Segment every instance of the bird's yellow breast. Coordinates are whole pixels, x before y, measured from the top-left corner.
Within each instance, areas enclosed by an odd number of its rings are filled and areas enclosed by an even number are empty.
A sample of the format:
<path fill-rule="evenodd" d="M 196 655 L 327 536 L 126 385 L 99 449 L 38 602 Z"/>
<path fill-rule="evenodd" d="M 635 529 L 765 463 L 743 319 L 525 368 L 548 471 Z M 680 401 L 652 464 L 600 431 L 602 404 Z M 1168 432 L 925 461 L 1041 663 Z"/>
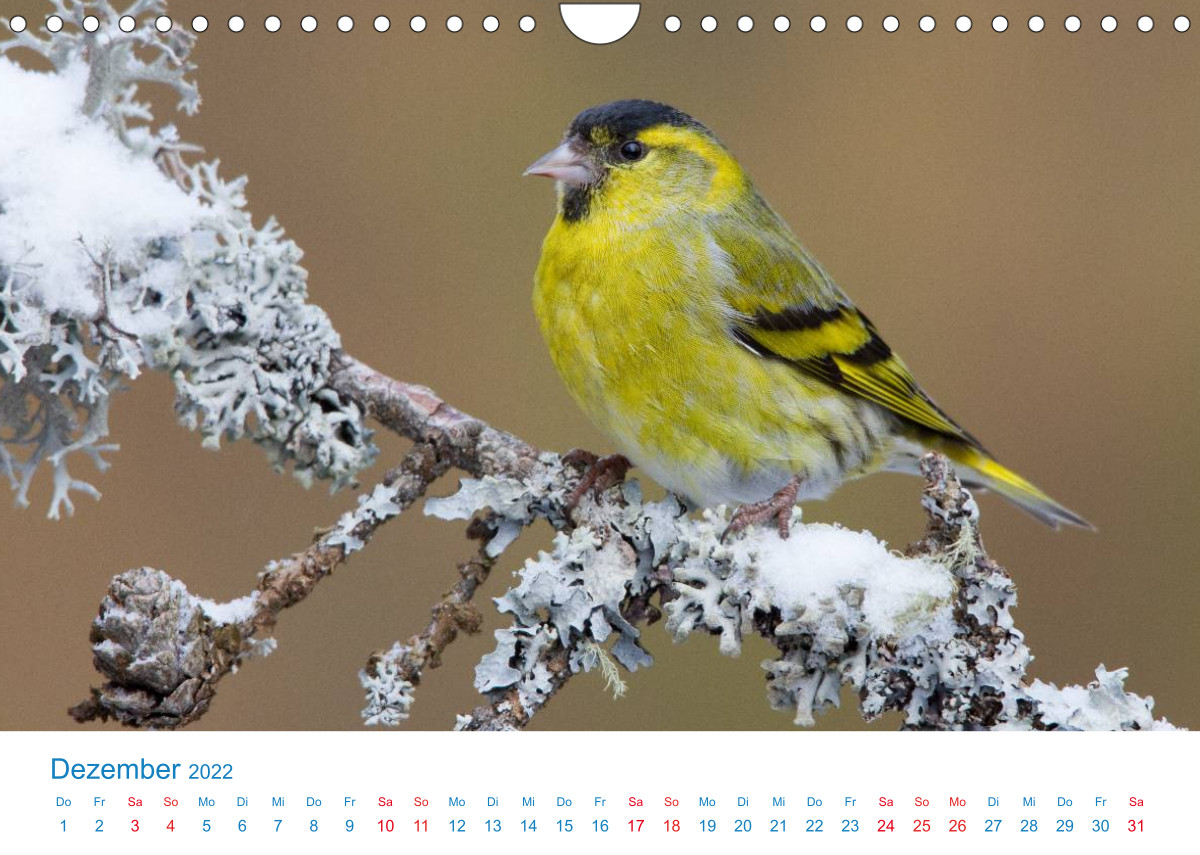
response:
<path fill-rule="evenodd" d="M 702 504 L 763 499 L 798 471 L 806 472 L 816 495 L 822 492 L 822 480 L 838 478 L 841 461 L 834 461 L 820 432 L 843 437 L 848 448 L 869 445 L 853 435 L 864 418 L 857 406 L 781 364 L 761 358 L 740 345 L 729 335 L 730 308 L 720 300 L 721 284 L 734 276 L 729 259 L 699 221 L 676 215 L 649 228 L 614 221 L 612 215 L 573 222 L 556 221 L 547 235 L 535 282 L 534 307 L 553 360 L 571 394 L 596 425 L 613 437 L 622 451 L 665 486 Z"/>

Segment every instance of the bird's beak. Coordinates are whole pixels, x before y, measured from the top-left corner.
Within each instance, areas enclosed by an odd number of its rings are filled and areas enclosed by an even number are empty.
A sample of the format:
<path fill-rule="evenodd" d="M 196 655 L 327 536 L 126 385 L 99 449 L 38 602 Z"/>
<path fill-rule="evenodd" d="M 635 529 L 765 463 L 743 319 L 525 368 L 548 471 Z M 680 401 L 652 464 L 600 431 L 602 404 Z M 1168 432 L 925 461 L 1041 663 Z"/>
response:
<path fill-rule="evenodd" d="M 524 171 L 523 175 L 543 176 L 568 185 L 584 185 L 594 182 L 595 173 L 587 158 L 585 150 L 573 139 L 567 139 L 559 146 L 537 160 Z"/>

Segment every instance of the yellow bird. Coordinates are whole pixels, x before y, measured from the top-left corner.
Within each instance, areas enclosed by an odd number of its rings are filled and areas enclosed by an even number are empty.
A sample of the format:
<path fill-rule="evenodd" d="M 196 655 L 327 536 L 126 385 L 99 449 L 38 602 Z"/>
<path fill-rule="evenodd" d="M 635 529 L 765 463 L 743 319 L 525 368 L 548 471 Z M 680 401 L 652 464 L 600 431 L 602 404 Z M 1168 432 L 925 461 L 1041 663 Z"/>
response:
<path fill-rule="evenodd" d="M 756 190 L 740 164 L 705 126 L 680 110 L 652 101 L 626 99 L 586 109 L 571 122 L 561 143 L 525 171 L 556 180 L 558 213 L 545 239 L 535 279 L 534 308 L 554 363 L 576 401 L 636 464 L 667 488 L 702 507 L 741 502 L 729 530 L 775 519 L 784 538 L 795 502 L 825 496 L 845 480 L 883 469 L 917 473 L 917 460 L 927 449 L 942 452 L 959 465 L 965 482 L 997 491 L 1051 527 L 1090 524 L 996 460 L 922 391 L 911 372 Z M 590 485 L 604 468 L 624 470 L 629 461 L 618 455 L 594 465 L 583 483 Z"/>

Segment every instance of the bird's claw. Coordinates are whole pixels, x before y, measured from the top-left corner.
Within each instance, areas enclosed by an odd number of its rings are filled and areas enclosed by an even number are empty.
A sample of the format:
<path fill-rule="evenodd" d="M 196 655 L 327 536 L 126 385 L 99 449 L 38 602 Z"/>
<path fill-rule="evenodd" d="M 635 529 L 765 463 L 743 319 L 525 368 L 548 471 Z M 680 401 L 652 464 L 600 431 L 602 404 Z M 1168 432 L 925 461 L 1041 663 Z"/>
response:
<path fill-rule="evenodd" d="M 631 465 L 627 458 L 619 454 L 606 455 L 602 457 L 580 449 L 574 449 L 562 457 L 564 463 L 586 466 L 586 470 L 577 485 L 566 497 L 565 504 L 568 511 L 573 510 L 590 490 L 599 493 L 623 481 Z"/>
<path fill-rule="evenodd" d="M 800 485 L 800 476 L 794 476 L 788 483 L 768 499 L 763 501 L 740 505 L 719 539 L 723 544 L 731 535 L 739 533 L 752 525 L 762 524 L 774 518 L 779 536 L 783 540 L 789 539 L 791 517 Z"/>

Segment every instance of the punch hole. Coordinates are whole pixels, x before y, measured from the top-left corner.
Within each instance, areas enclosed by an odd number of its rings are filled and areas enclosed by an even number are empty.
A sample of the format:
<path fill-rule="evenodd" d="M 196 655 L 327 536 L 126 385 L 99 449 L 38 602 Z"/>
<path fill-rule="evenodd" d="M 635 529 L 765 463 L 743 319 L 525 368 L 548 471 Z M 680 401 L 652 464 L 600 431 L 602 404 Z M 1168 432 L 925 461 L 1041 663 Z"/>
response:
<path fill-rule="evenodd" d="M 1187 16 L 1181 15 L 1174 19 L 1174 27 L 1177 32 L 1187 32 L 1190 28 L 1190 20 Z"/>
<path fill-rule="evenodd" d="M 810 22 L 810 27 L 813 32 L 823 32 L 826 28 L 827 24 L 825 18 L 819 15 L 818 15 L 811 18 Z"/>
<path fill-rule="evenodd" d="M 964 33 L 969 32 L 972 26 L 972 21 L 970 17 L 965 15 L 962 15 L 957 18 L 955 22 L 955 26 L 958 31 Z"/>
<path fill-rule="evenodd" d="M 773 23 L 774 29 L 778 32 L 787 32 L 790 28 L 790 19 L 785 16 L 780 15 L 775 18 Z"/>
<path fill-rule="evenodd" d="M 382 33 L 388 31 L 390 28 L 390 19 L 386 16 L 381 15 L 376 17 L 373 22 L 373 26 L 376 31 Z"/>
<path fill-rule="evenodd" d="M 318 26 L 318 20 L 313 16 L 309 15 L 303 17 L 301 20 L 301 29 L 305 32 L 312 32 L 316 30 Z"/>
<path fill-rule="evenodd" d="M 1034 15 L 1029 19 L 1028 26 L 1031 31 L 1037 33 L 1042 31 L 1045 26 L 1045 20 L 1040 16 Z"/>
<path fill-rule="evenodd" d="M 169 32 L 173 25 L 172 19 L 169 17 L 164 15 L 156 18 L 155 23 L 155 27 L 158 32 L 163 33 Z"/>
<path fill-rule="evenodd" d="M 281 21 L 279 17 L 274 15 L 270 15 L 265 19 L 264 24 L 265 29 L 269 32 L 274 33 L 279 31 L 281 27 Z"/>
<path fill-rule="evenodd" d="M 448 31 L 456 33 L 462 30 L 463 24 L 462 19 L 456 15 L 451 15 L 446 22 L 446 27 Z"/>
<path fill-rule="evenodd" d="M 245 28 L 245 21 L 240 15 L 234 15 L 228 19 L 228 26 L 229 30 L 235 33 L 240 33 Z"/>
<path fill-rule="evenodd" d="M 704 16 L 701 21 L 701 28 L 706 32 L 712 32 L 716 30 L 718 25 L 717 19 L 712 16 Z"/>
<path fill-rule="evenodd" d="M 51 15 L 46 20 L 45 26 L 47 30 L 55 34 L 63 29 L 63 21 L 58 15 Z"/>
<path fill-rule="evenodd" d="M 83 18 L 82 25 L 83 28 L 86 32 L 93 33 L 97 31 L 99 27 L 99 21 L 97 17 L 93 15 L 88 15 Z"/>
<path fill-rule="evenodd" d="M 421 16 L 417 15 L 412 17 L 410 20 L 410 29 L 414 32 L 420 33 L 426 29 L 427 23 L 425 19 Z"/>
<path fill-rule="evenodd" d="M 15 32 L 24 32 L 27 25 L 25 18 L 22 16 L 18 15 L 12 17 L 9 21 L 9 27 Z"/>
<path fill-rule="evenodd" d="M 1149 32 L 1153 29 L 1154 23 L 1153 19 L 1149 16 L 1141 16 L 1137 22 L 1137 28 L 1142 32 Z"/>
<path fill-rule="evenodd" d="M 136 21 L 132 16 L 126 15 L 119 18 L 118 23 L 118 28 L 123 32 L 128 33 L 133 31 L 136 27 Z"/>
<path fill-rule="evenodd" d="M 846 26 L 848 31 L 856 33 L 862 30 L 863 26 L 863 22 L 861 16 L 853 15 L 846 19 Z"/>
<path fill-rule="evenodd" d="M 339 17 L 336 23 L 337 28 L 342 32 L 350 32 L 354 26 L 354 22 L 352 17 L 343 15 Z"/>
<path fill-rule="evenodd" d="M 1073 15 L 1066 18 L 1064 25 L 1066 30 L 1073 33 L 1079 31 L 1081 27 L 1081 21 L 1079 17 Z"/>
<path fill-rule="evenodd" d="M 194 32 L 201 33 L 206 31 L 209 25 L 206 16 L 195 16 L 191 22 L 191 27 Z"/>
<path fill-rule="evenodd" d="M 899 22 L 897 16 L 890 15 L 883 18 L 882 26 L 885 32 L 892 33 L 896 32 L 899 27 Z"/>
<path fill-rule="evenodd" d="M 532 32 L 536 26 L 536 20 L 531 16 L 522 16 L 519 22 L 519 27 L 524 33 Z"/>
<path fill-rule="evenodd" d="M 754 20 L 749 16 L 743 16 L 738 19 L 737 24 L 738 29 L 742 32 L 750 32 L 754 26 Z"/>
<path fill-rule="evenodd" d="M 920 18 L 919 23 L 919 27 L 922 31 L 927 33 L 932 32 L 936 26 L 936 20 L 931 16 L 926 15 Z"/>
<path fill-rule="evenodd" d="M 499 27 L 499 22 L 497 16 L 486 16 L 483 21 L 483 29 L 487 32 L 491 33 L 496 32 Z"/>
<path fill-rule="evenodd" d="M 1006 31 L 1009 25 L 1007 18 L 1001 15 L 1002 16 L 997 16 L 992 19 L 991 25 L 994 31 L 998 33 L 1001 33 Z"/>
<path fill-rule="evenodd" d="M 1104 17 L 1101 22 L 1101 28 L 1106 32 L 1112 32 L 1116 30 L 1118 26 L 1118 20 L 1113 16 L 1109 15 Z"/>
<path fill-rule="evenodd" d="M 664 22 L 665 29 L 669 32 L 678 32 L 681 27 L 681 20 L 676 16 L 668 16 Z"/>

